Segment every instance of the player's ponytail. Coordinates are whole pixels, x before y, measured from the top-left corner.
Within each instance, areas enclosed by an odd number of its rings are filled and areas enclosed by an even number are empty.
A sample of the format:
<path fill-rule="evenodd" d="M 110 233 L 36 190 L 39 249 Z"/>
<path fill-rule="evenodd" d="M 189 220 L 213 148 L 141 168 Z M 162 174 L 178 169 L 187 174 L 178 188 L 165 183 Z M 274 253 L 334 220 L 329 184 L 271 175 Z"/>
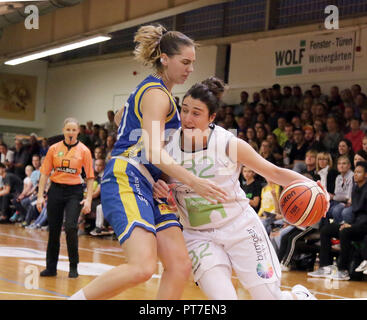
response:
<path fill-rule="evenodd" d="M 226 86 L 224 82 L 218 78 L 214 77 L 209 77 L 211 78 L 206 79 L 200 83 L 198 83 L 192 86 L 185 95 L 184 98 L 190 96 L 195 99 L 197 99 L 206 104 L 207 108 L 208 106 L 209 116 L 216 113 L 220 106 L 221 100 L 224 93 L 226 89 Z"/>
<path fill-rule="evenodd" d="M 170 57 L 180 53 L 182 46 L 196 46 L 194 41 L 182 33 L 177 31 L 167 31 L 162 25 L 159 24 L 155 25 L 149 25 L 140 27 L 136 33 L 134 39 L 136 45 L 134 52 L 135 59 L 144 65 L 156 68 L 159 72 L 163 67 L 160 58 L 162 53 L 164 53 Z"/>

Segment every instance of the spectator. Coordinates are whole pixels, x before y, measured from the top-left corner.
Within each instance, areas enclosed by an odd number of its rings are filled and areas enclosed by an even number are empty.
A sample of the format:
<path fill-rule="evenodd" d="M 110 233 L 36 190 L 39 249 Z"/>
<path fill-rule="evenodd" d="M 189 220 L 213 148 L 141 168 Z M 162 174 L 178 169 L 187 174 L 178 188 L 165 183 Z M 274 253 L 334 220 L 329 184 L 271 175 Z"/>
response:
<path fill-rule="evenodd" d="M 356 166 L 357 162 L 363 161 L 367 162 L 367 152 L 363 150 L 359 150 L 354 156 L 354 161 L 353 159 L 354 165 L 355 168 Z"/>
<path fill-rule="evenodd" d="M 40 153 L 39 152 L 40 157 L 42 157 L 46 156 L 47 152 L 49 148 L 48 142 L 47 138 L 43 138 L 41 142 Z"/>
<path fill-rule="evenodd" d="M 337 86 L 333 86 L 330 90 L 330 95 L 328 101 L 329 110 L 330 110 L 333 112 L 340 110 L 340 106 L 342 103 L 342 101 L 339 93 L 339 89 Z"/>
<path fill-rule="evenodd" d="M 351 91 L 350 89 L 351 95 L 353 98 L 354 100 L 357 96 L 357 95 L 361 93 L 362 91 L 361 87 L 359 84 L 355 84 L 351 86 Z"/>
<path fill-rule="evenodd" d="M 246 131 L 246 139 L 247 143 L 248 143 L 254 148 L 257 152 L 259 148 L 258 142 L 256 136 L 256 132 L 254 128 L 252 127 L 248 127 Z"/>
<path fill-rule="evenodd" d="M 303 97 L 302 90 L 299 85 L 295 85 L 294 87 L 293 85 L 292 91 L 293 103 L 298 111 L 302 110 L 303 101 Z"/>
<path fill-rule="evenodd" d="M 313 99 L 311 95 L 311 97 L 307 96 L 305 96 L 302 102 L 302 106 L 301 110 L 307 110 L 311 112 L 311 110 L 313 103 Z"/>
<path fill-rule="evenodd" d="M 320 152 L 317 154 L 316 163 L 316 169 L 317 173 L 320 177 L 320 181 L 322 185 L 327 191 L 330 195 L 334 194 L 335 190 L 335 182 L 336 178 L 338 175 L 338 171 L 333 168 L 333 160 L 330 153 L 328 152 Z"/>
<path fill-rule="evenodd" d="M 353 108 L 353 111 L 355 106 L 354 101 L 354 99 L 352 95 L 352 93 L 350 89 L 345 89 L 341 91 L 342 107 L 343 112 L 345 111 L 345 107 L 347 107 L 348 106 Z"/>
<path fill-rule="evenodd" d="M 267 131 L 265 127 L 261 124 L 256 127 L 256 124 L 255 126 L 256 134 L 256 138 L 259 144 L 261 145 L 261 143 L 265 140 L 267 135 Z"/>
<path fill-rule="evenodd" d="M 293 133 L 294 142 L 292 145 L 289 157 L 290 161 L 289 169 L 291 167 L 294 171 L 299 172 L 305 168 L 305 166 L 304 162 L 306 154 L 307 148 L 307 144 L 305 143 L 304 136 L 302 129 L 296 128 Z"/>
<path fill-rule="evenodd" d="M 279 84 L 274 84 L 270 90 L 271 94 L 271 101 L 278 107 L 280 107 L 282 102 L 283 96 L 281 93 L 281 88 Z"/>
<path fill-rule="evenodd" d="M 14 163 L 12 166 L 10 163 L 10 168 L 12 168 L 15 175 L 17 175 L 20 179 L 24 179 L 25 175 L 24 170 L 28 162 L 28 158 L 29 156 L 28 152 L 20 139 L 16 139 L 15 142 Z"/>
<path fill-rule="evenodd" d="M 253 98 L 253 102 L 250 103 L 250 106 L 253 108 L 255 108 L 258 103 L 261 103 L 260 96 L 259 92 L 254 92 L 252 98 Z"/>
<path fill-rule="evenodd" d="M 351 167 L 353 170 L 354 166 L 353 160 L 354 158 L 354 154 L 352 146 L 352 144 L 350 141 L 350 140 L 343 138 L 345 139 L 341 139 L 338 145 L 338 158 L 343 155 L 347 156 L 348 157 L 351 164 Z"/>
<path fill-rule="evenodd" d="M 25 169 L 25 174 L 26 176 L 23 181 L 23 189 L 21 193 L 14 199 L 13 198 L 12 203 L 15 205 L 16 211 L 10 219 L 9 218 L 10 222 L 14 222 L 16 221 L 19 214 L 18 212 L 22 210 L 23 207 L 22 204 L 23 201 L 26 200 L 31 197 L 35 189 L 34 190 L 33 184 L 31 178 L 31 173 L 32 175 L 34 169 L 31 165 L 27 165 Z"/>
<path fill-rule="evenodd" d="M 363 93 L 358 93 L 354 100 L 355 104 L 355 117 L 360 118 L 362 110 L 367 107 L 367 98 L 365 94 Z"/>
<path fill-rule="evenodd" d="M 315 132 L 315 140 L 321 142 L 322 142 L 324 138 L 326 133 L 325 128 L 325 124 L 322 119 L 318 118 L 316 118 L 313 123 L 313 127 Z"/>
<path fill-rule="evenodd" d="M 360 129 L 360 119 L 355 117 L 351 119 L 350 124 L 350 132 L 345 135 L 345 138 L 351 141 L 353 151 L 356 152 L 362 149 L 362 141 L 364 136 L 364 132 Z"/>
<path fill-rule="evenodd" d="M 240 94 L 240 103 L 234 107 L 233 112 L 233 113 L 235 117 L 243 115 L 245 110 L 249 107 L 248 97 L 249 97 L 248 93 L 246 91 L 242 91 Z"/>
<path fill-rule="evenodd" d="M 317 160 L 317 151 L 315 150 L 310 150 L 306 152 L 305 158 L 305 162 L 306 168 L 300 172 L 304 175 L 308 174 L 314 181 L 317 181 L 321 179 L 317 172 L 316 164 Z"/>
<path fill-rule="evenodd" d="M 366 153 L 367 151 L 367 134 L 366 134 L 363 139 L 362 142 L 362 148 Z"/>
<path fill-rule="evenodd" d="M 89 234 L 93 230 L 95 229 L 96 223 L 96 210 L 97 206 L 101 204 L 100 188 L 100 184 L 102 179 L 105 167 L 105 160 L 101 159 L 95 160 L 94 166 L 95 178 L 94 178 L 92 198 L 91 208 L 90 212 L 86 214 L 82 214 L 79 219 L 79 226 L 80 230 L 79 235 Z M 86 197 L 86 191 L 83 196 Z"/>
<path fill-rule="evenodd" d="M 276 135 L 273 133 L 269 133 L 267 136 L 266 141 L 269 143 L 270 147 L 271 154 L 273 155 L 275 159 L 275 163 L 280 166 L 283 166 L 283 151 L 282 147 L 279 146 Z"/>
<path fill-rule="evenodd" d="M 286 114 L 287 121 L 289 121 L 292 117 L 297 111 L 297 106 L 294 98 L 292 95 L 292 88 L 289 86 L 284 86 L 283 89 L 283 96 L 281 102 L 281 108 L 282 112 Z"/>
<path fill-rule="evenodd" d="M 344 110 L 343 116 L 344 124 L 344 133 L 346 134 L 350 132 L 351 128 L 351 122 L 354 117 L 355 117 L 354 112 L 354 110 L 352 106 L 346 106 Z"/>
<path fill-rule="evenodd" d="M 277 111 L 277 109 L 273 102 L 270 101 L 266 103 L 265 111 L 268 116 L 268 122 L 272 130 L 276 129 L 278 124 L 278 120 L 279 114 Z"/>
<path fill-rule="evenodd" d="M 338 205 L 341 204 L 351 204 L 353 181 L 353 171 L 349 168 L 351 168 L 351 164 L 348 156 L 344 155 L 338 158 L 337 167 L 339 174 L 335 181 L 335 189 L 334 194 L 330 194 L 330 207 L 326 215 L 326 224 L 328 221 L 328 219 L 334 219 L 339 215 L 339 211 L 343 209 L 345 205 Z"/>
<path fill-rule="evenodd" d="M 320 86 L 317 84 L 313 84 L 311 88 L 312 93 L 313 101 L 314 104 L 323 103 L 327 103 L 328 99 L 328 98 L 326 95 L 322 94 Z"/>
<path fill-rule="evenodd" d="M 35 153 L 32 157 L 32 165 L 34 169 L 30 176 L 30 179 L 32 184 L 32 188 L 30 192 L 28 197 L 24 197 L 20 199 L 20 203 L 16 203 L 16 211 L 15 213 L 10 219 L 11 222 L 21 222 L 26 219 L 27 213 L 30 209 L 30 207 L 37 197 L 37 192 L 38 184 L 40 176 L 40 172 L 39 169 L 41 165 L 40 156 L 36 154 Z"/>
<path fill-rule="evenodd" d="M 243 165 L 242 172 L 240 179 L 240 183 L 241 187 L 244 191 L 245 192 L 250 204 L 256 212 L 258 212 L 260 203 L 261 189 L 262 189 L 261 185 L 259 181 L 255 179 L 256 173 L 252 170 L 244 166 Z"/>
<path fill-rule="evenodd" d="M 5 164 L 6 167 L 9 167 L 14 161 L 14 153 L 12 150 L 8 149 L 7 145 L 5 143 L 1 143 L 0 146 L 0 162 L 4 164 Z"/>
<path fill-rule="evenodd" d="M 99 131 L 99 139 L 96 145 L 94 146 L 99 147 L 100 147 L 104 150 L 106 149 L 107 141 L 107 130 L 103 128 L 100 128 Z"/>
<path fill-rule="evenodd" d="M 307 125 L 303 127 L 304 134 L 304 138 L 307 145 L 307 150 L 313 150 L 320 151 L 324 148 L 323 147 L 322 143 L 318 140 L 316 140 L 315 132 L 313 126 L 309 125 Z"/>
<path fill-rule="evenodd" d="M 237 119 L 238 130 L 239 132 L 243 132 L 246 136 L 246 131 L 248 127 L 248 123 L 246 118 L 242 116 Z"/>
<path fill-rule="evenodd" d="M 281 187 L 278 185 L 267 180 L 267 184 L 262 188 L 261 193 L 261 201 L 260 208 L 258 214 L 261 219 L 268 234 L 270 234 L 272 230 L 272 226 L 275 222 L 279 225 L 282 225 L 283 223 L 282 215 L 280 214 L 279 203 L 280 191 L 281 193 Z"/>
<path fill-rule="evenodd" d="M 10 208 L 11 200 L 15 199 L 22 192 L 23 188 L 23 181 L 16 175 L 10 172 L 6 172 L 6 168 L 4 164 L 0 163 L 0 175 L 2 179 L 4 187 L 0 192 L 0 210 L 1 208 L 0 217 L 0 223 L 8 222 L 11 213 Z"/>
<path fill-rule="evenodd" d="M 95 161 L 98 160 L 102 159 L 105 160 L 105 155 L 104 150 L 100 147 L 96 147 L 94 151 L 93 166 L 94 168 L 95 164 Z"/>
<path fill-rule="evenodd" d="M 292 117 L 291 122 L 294 126 L 296 128 L 302 128 L 302 123 L 301 119 L 299 115 L 296 115 Z"/>
<path fill-rule="evenodd" d="M 37 134 L 31 132 L 29 140 L 30 144 L 28 148 L 29 162 L 30 164 L 32 160 L 32 156 L 35 154 L 39 155 L 40 153 L 40 145 L 38 141 L 38 137 Z"/>
<path fill-rule="evenodd" d="M 294 128 L 293 124 L 289 123 L 288 122 L 285 126 L 285 133 L 287 137 L 287 140 L 284 145 L 283 150 L 283 165 L 286 166 L 290 165 L 290 160 L 289 156 L 293 145 L 294 140 L 293 137 L 293 128 Z"/>
<path fill-rule="evenodd" d="M 229 113 L 227 114 L 226 115 L 224 121 L 225 129 L 230 130 L 237 130 L 238 126 L 233 114 Z"/>
<path fill-rule="evenodd" d="M 80 124 L 80 132 L 78 138 L 78 140 L 82 142 L 85 146 L 86 145 L 91 151 L 93 147 L 92 142 L 89 135 L 86 132 L 86 126 L 82 124 L 81 126 Z"/>
<path fill-rule="evenodd" d="M 304 109 L 301 113 L 300 119 L 301 121 L 301 125 L 303 126 L 307 125 L 311 125 L 313 122 L 312 114 L 310 110 L 306 109 Z"/>
<path fill-rule="evenodd" d="M 275 164 L 276 161 L 271 151 L 270 144 L 267 140 L 263 140 L 261 143 L 259 151 L 259 154 L 265 159 L 274 164 Z"/>
<path fill-rule="evenodd" d="M 115 114 L 113 110 L 109 110 L 107 113 L 108 122 L 107 120 L 106 124 L 105 122 L 103 127 L 106 131 L 107 129 L 107 135 L 113 135 L 117 133 L 117 129 L 118 129 L 116 124 L 114 120 Z"/>
<path fill-rule="evenodd" d="M 366 134 L 367 132 L 367 107 L 361 110 L 361 120 L 362 120 L 360 125 L 360 129 Z"/>
<path fill-rule="evenodd" d="M 93 131 L 90 137 L 92 143 L 93 149 L 90 151 L 93 151 L 95 147 L 99 146 L 101 143 L 99 136 L 100 126 L 99 124 L 94 124 L 93 127 Z"/>
<path fill-rule="evenodd" d="M 90 137 L 93 133 L 94 132 L 93 121 L 87 121 L 86 126 L 86 134 L 90 135 Z"/>
<path fill-rule="evenodd" d="M 286 117 L 281 115 L 281 116 L 278 117 L 277 126 L 277 128 L 273 130 L 273 133 L 276 135 L 277 139 L 279 145 L 283 148 L 285 143 L 287 140 L 288 139 L 286 133 L 285 134 Z"/>
<path fill-rule="evenodd" d="M 327 130 L 327 132 L 324 137 L 322 141 L 323 144 L 325 149 L 329 152 L 330 152 L 333 158 L 336 158 L 338 154 L 338 146 L 339 142 L 343 137 L 342 132 L 341 134 L 340 130 L 336 117 L 332 115 L 329 115 L 326 122 Z"/>
<path fill-rule="evenodd" d="M 349 280 L 350 278 L 348 270 L 350 259 L 350 254 L 352 247 L 352 241 L 359 241 L 363 240 L 367 233 L 367 162 L 358 162 L 354 174 L 355 185 L 353 186 L 352 197 L 352 211 L 355 218 L 352 223 L 344 223 L 340 224 L 336 222 L 322 227 L 320 231 L 320 238 L 321 242 L 320 253 L 320 268 L 314 272 L 308 273 L 309 276 L 316 277 L 330 277 L 335 280 Z M 331 261 L 332 261 L 331 252 L 331 238 L 333 237 L 340 239 L 340 252 L 338 261 L 336 274 L 332 274 Z"/>

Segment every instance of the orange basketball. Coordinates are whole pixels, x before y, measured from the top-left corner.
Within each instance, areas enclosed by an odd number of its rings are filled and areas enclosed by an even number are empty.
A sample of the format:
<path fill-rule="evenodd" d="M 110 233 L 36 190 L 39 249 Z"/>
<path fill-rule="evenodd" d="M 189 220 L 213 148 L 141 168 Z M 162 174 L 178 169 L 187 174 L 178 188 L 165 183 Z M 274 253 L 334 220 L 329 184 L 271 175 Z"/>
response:
<path fill-rule="evenodd" d="M 310 226 L 318 222 L 325 214 L 327 206 L 327 201 L 324 192 L 315 182 L 295 181 L 284 189 L 281 194 L 279 201 L 281 213 L 286 221 L 291 224 L 296 226 L 305 227 Z"/>

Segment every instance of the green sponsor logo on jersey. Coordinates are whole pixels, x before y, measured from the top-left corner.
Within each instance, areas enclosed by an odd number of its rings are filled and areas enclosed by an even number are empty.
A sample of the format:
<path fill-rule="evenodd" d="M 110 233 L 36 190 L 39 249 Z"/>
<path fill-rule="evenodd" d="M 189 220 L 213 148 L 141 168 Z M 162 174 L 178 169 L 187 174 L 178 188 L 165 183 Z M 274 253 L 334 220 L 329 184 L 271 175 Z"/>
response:
<path fill-rule="evenodd" d="M 227 217 L 227 215 L 222 204 L 220 203 L 216 204 L 212 204 L 207 200 L 198 196 L 197 198 L 185 198 L 186 206 L 188 212 L 189 220 L 191 226 L 195 227 L 211 223 L 211 216 L 215 214 L 219 214 L 223 218 Z"/>

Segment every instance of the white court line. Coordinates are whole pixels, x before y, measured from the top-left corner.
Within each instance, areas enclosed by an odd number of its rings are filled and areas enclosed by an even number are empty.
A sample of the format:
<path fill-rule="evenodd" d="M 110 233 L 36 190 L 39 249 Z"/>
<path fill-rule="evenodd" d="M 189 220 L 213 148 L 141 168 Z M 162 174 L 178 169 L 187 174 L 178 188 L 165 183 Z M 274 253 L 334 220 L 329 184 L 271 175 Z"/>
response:
<path fill-rule="evenodd" d="M 312 294 L 313 293 L 314 294 L 327 296 L 340 299 L 351 299 L 355 300 L 353 298 L 343 297 L 345 296 L 340 296 L 332 294 L 321 292 L 316 291 L 314 290 L 310 290 Z M 281 288 L 291 289 L 293 287 L 285 286 L 281 285 Z"/>
<path fill-rule="evenodd" d="M 98 250 L 92 249 L 83 248 L 79 247 L 79 250 L 81 250 L 99 254 L 101 254 L 123 258 L 124 256 L 125 255 L 120 255 L 107 252 L 101 252 L 102 249 L 100 247 Z M 36 242 L 48 243 L 48 241 L 44 240 L 39 240 L 31 238 L 21 236 L 11 235 L 5 233 L 1 233 L 0 231 L 0 237 L 1 235 L 3 236 L 21 239 L 26 240 L 30 240 Z M 60 246 L 64 248 L 66 248 L 66 245 L 60 243 Z M 120 252 L 123 253 L 123 252 L 124 251 Z"/>
<path fill-rule="evenodd" d="M 4 292 L 0 291 L 0 294 L 16 295 L 31 296 L 38 297 L 53 298 L 62 299 L 66 299 L 65 297 L 53 296 L 46 295 L 32 294 L 16 292 Z"/>

